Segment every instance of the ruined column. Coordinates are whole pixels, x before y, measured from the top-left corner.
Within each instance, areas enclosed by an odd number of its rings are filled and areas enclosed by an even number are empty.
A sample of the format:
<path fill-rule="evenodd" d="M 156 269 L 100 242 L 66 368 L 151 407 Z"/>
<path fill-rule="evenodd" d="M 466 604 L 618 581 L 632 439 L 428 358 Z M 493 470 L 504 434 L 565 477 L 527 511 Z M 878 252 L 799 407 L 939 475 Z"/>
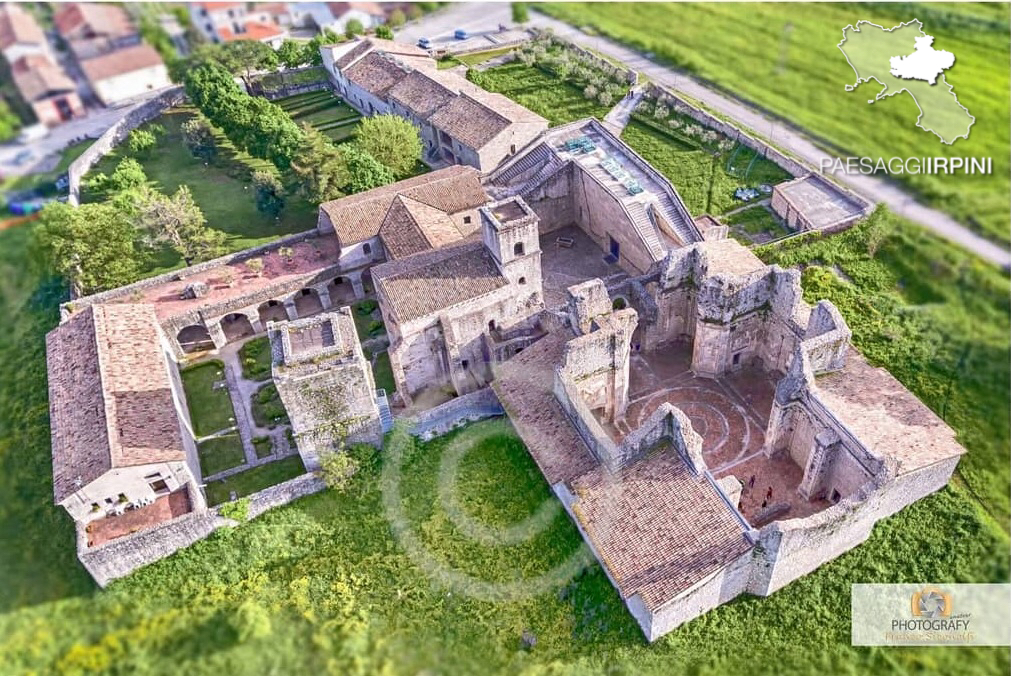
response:
<path fill-rule="evenodd" d="M 328 310 L 332 308 L 333 304 L 329 291 L 326 284 L 324 284 L 313 287 L 318 293 L 323 310 Z"/>
<path fill-rule="evenodd" d="M 363 299 L 365 296 L 364 284 L 363 284 L 361 271 L 357 271 L 348 273 L 348 277 L 351 281 L 354 293 L 356 299 Z"/>
<path fill-rule="evenodd" d="M 284 301 L 283 304 L 289 321 L 292 321 L 298 318 L 298 314 L 294 299 L 291 298 Z"/>
<path fill-rule="evenodd" d="M 802 481 L 798 487 L 798 493 L 807 500 L 817 497 L 823 489 L 825 475 L 830 465 L 832 454 L 837 450 L 840 440 L 837 434 L 831 430 L 824 430 L 815 437 L 814 447 L 810 454 Z"/>

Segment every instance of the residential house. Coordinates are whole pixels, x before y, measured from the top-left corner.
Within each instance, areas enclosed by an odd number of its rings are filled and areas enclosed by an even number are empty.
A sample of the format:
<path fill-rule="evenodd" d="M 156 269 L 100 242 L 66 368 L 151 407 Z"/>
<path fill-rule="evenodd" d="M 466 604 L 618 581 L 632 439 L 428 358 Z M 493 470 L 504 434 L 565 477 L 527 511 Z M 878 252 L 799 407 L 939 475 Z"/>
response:
<path fill-rule="evenodd" d="M 146 44 L 140 44 L 122 49 L 81 61 L 80 66 L 96 97 L 107 107 L 146 93 L 171 86 L 166 66 L 160 56 L 154 48 Z"/>
<path fill-rule="evenodd" d="M 36 55 L 51 56 L 45 35 L 33 16 L 19 5 L 14 3 L 6 3 L 0 7 L 0 51 L 10 66 L 23 56 Z"/>
<path fill-rule="evenodd" d="M 256 5 L 251 12 L 246 3 L 236 2 L 202 2 L 190 5 L 190 13 L 193 24 L 210 42 L 221 43 L 242 40 L 253 40 L 269 44 L 276 49 L 288 33 L 282 26 L 282 20 L 287 21 L 287 14 L 270 5 Z"/>
<path fill-rule="evenodd" d="M 14 61 L 11 67 L 12 78 L 23 99 L 32 109 L 38 121 L 48 126 L 54 126 L 83 114 L 84 109 L 75 84 L 59 66 L 55 65 L 46 54 L 27 54 Z"/>
<path fill-rule="evenodd" d="M 120 6 L 109 3 L 69 3 L 60 6 L 54 15 L 53 20 L 56 30 L 78 60 L 93 58 L 115 50 L 138 45 L 141 40 L 138 30 L 126 11 Z"/>

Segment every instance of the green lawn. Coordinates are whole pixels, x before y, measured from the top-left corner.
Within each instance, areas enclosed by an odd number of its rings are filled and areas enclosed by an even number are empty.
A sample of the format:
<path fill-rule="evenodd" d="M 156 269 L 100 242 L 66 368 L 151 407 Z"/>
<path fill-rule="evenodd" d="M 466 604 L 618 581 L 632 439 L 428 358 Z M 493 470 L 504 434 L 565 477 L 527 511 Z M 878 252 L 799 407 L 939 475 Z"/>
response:
<path fill-rule="evenodd" d="M 182 142 L 180 125 L 195 114 L 191 107 L 174 108 L 153 121 L 167 129 L 149 158 L 139 160 L 155 187 L 171 194 L 181 185 L 188 185 L 205 216 L 209 227 L 225 232 L 228 236 L 227 245 L 230 250 L 240 250 L 271 241 L 288 234 L 312 229 L 316 223 L 316 207 L 297 195 L 290 177 L 284 177 L 289 191 L 285 208 L 278 221 L 256 210 L 250 179 L 252 172 L 259 169 L 273 170 L 273 165 L 236 151 L 222 134 L 217 133 L 218 157 L 210 166 L 193 157 Z M 181 258 L 170 249 L 164 248 L 158 255 L 153 272 L 159 272 L 183 266 Z M 103 172 L 108 175 L 114 170 L 121 156 L 129 151 L 120 145 L 115 151 L 101 160 L 91 173 Z"/>
<path fill-rule="evenodd" d="M 262 387 L 253 395 L 251 406 L 255 424 L 259 427 L 273 428 L 279 425 L 285 425 L 290 423 L 275 384 L 271 383 Z"/>
<path fill-rule="evenodd" d="M 337 143 L 354 137 L 360 117 L 359 113 L 329 91 L 306 93 L 274 101 L 280 106 L 299 124 L 307 124 L 324 133 Z"/>
<path fill-rule="evenodd" d="M 234 426 L 235 422 L 231 400 L 226 387 L 214 387 L 215 383 L 225 381 L 224 364 L 217 359 L 197 364 L 181 369 L 181 375 L 191 419 L 196 435 L 200 437 Z"/>
<path fill-rule="evenodd" d="M 845 156 L 894 157 L 972 156 L 993 158 L 993 175 L 952 176 L 918 175 L 901 178 L 929 202 L 998 241 L 1009 241 L 1009 148 L 1011 141 L 1009 90 L 1009 4 L 898 4 L 775 3 L 749 4 L 727 3 L 572 3 L 539 4 L 536 8 L 577 26 L 593 26 L 596 30 L 693 73 L 812 132 L 822 145 Z M 844 27 L 864 19 L 888 28 L 915 17 L 924 23 L 924 32 L 935 37 L 934 48 L 954 52 L 957 63 L 944 74 L 960 101 L 976 119 L 968 137 L 946 146 L 934 135 L 915 126 L 920 111 L 910 96 L 902 93 L 868 105 L 881 88 L 872 80 L 847 93 L 844 87 L 857 79 L 838 47 Z"/>
<path fill-rule="evenodd" d="M 360 340 L 364 341 L 372 337 L 382 336 L 385 332 L 385 326 L 382 321 L 382 316 L 376 301 L 371 299 L 355 302 L 352 306 L 352 313 L 358 335 Z"/>
<path fill-rule="evenodd" d="M 262 459 L 269 456 L 273 453 L 273 444 L 270 437 L 264 436 L 257 437 L 252 440 L 257 458 Z"/>
<path fill-rule="evenodd" d="M 752 187 L 762 184 L 775 184 L 791 178 L 788 174 L 766 159 L 758 157 L 752 165 L 753 152 L 748 149 L 715 154 L 678 139 L 639 120 L 632 119 L 622 134 L 623 140 L 671 181 L 684 201 L 687 208 L 695 216 L 705 213 L 717 215 L 744 205 L 733 196 L 736 189 L 743 187 Z M 740 174 L 735 175 L 728 171 L 728 163 L 733 159 L 730 169 L 740 169 Z M 743 171 L 749 164 L 751 168 L 745 180 Z"/>
<path fill-rule="evenodd" d="M 526 66 L 519 62 L 512 62 L 480 72 L 474 70 L 468 71 L 468 78 L 484 89 L 505 95 L 548 120 L 552 127 L 586 117 L 604 118 L 610 109 L 590 100 L 585 99 L 580 88 L 566 82 L 561 82 L 555 77 L 538 68 Z"/>
<path fill-rule="evenodd" d="M 724 219 L 725 224 L 729 226 L 731 235 L 746 245 L 770 240 L 788 235 L 790 231 L 782 223 L 769 209 L 763 206 L 753 206 L 729 216 Z"/>
<path fill-rule="evenodd" d="M 202 476 L 206 477 L 242 465 L 245 461 L 245 456 L 240 438 L 236 433 L 205 440 L 198 445 L 198 451 Z"/>
<path fill-rule="evenodd" d="M 480 64 L 513 51 L 516 47 L 506 47 L 504 48 L 496 49 L 485 51 L 466 54 L 455 57 L 457 61 L 468 66 L 472 66 Z"/>
<path fill-rule="evenodd" d="M 375 356 L 375 362 L 372 366 L 376 387 L 385 390 L 389 396 L 396 391 L 396 385 L 393 374 L 389 355 L 388 351 L 384 351 Z"/>
<path fill-rule="evenodd" d="M 224 479 L 207 483 L 206 494 L 209 506 L 213 506 L 229 501 L 231 492 L 235 491 L 237 499 L 242 497 L 304 474 L 305 470 L 300 456 L 294 455 L 272 462 L 261 465 L 239 472 Z"/>
<path fill-rule="evenodd" d="M 248 341 L 241 346 L 239 353 L 239 357 L 243 373 L 243 377 L 249 380 L 262 381 L 271 378 L 272 359 L 269 338 L 265 336 L 261 336 Z"/>

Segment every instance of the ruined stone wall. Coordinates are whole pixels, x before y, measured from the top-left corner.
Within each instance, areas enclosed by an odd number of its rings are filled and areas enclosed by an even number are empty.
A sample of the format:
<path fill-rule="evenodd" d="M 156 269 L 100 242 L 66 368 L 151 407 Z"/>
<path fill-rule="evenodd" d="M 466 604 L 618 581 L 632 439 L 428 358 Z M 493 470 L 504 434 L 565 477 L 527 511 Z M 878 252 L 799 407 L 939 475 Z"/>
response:
<path fill-rule="evenodd" d="M 639 622 L 649 641 L 654 641 L 681 625 L 737 597 L 748 589 L 752 567 L 753 550 L 749 550 L 686 592 L 650 612 L 642 603 L 638 596 L 627 599 L 626 605 Z"/>
<path fill-rule="evenodd" d="M 444 435 L 461 426 L 487 418 L 504 415 L 505 411 L 491 387 L 485 388 L 457 397 L 440 405 L 427 410 L 413 417 L 410 422 L 412 434 L 425 441 Z"/>
<path fill-rule="evenodd" d="M 904 507 L 944 487 L 948 482 L 959 460 L 953 458 L 895 478 L 887 477 L 866 483 L 859 491 L 827 509 L 806 518 L 774 522 L 762 528 L 759 533 L 759 545 L 748 592 L 765 596 L 832 560 L 866 540 L 876 522 L 895 513 Z"/>

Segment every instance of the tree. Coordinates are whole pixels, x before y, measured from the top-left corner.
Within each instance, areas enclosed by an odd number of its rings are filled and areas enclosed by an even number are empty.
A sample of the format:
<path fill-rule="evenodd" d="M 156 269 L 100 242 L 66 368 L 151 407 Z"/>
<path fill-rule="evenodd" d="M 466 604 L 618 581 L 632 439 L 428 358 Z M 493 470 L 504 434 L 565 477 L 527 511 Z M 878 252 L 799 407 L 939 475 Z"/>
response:
<path fill-rule="evenodd" d="M 0 142 L 8 140 L 15 136 L 21 125 L 20 119 L 10 108 L 4 99 L 0 98 Z"/>
<path fill-rule="evenodd" d="M 204 215 L 193 199 L 188 186 L 183 185 L 170 197 L 149 189 L 135 192 L 132 196 L 137 227 L 155 241 L 165 241 L 182 256 L 187 265 L 215 258 L 224 254 L 225 234 L 207 227 Z"/>
<path fill-rule="evenodd" d="M 360 20 L 353 18 L 346 22 L 344 31 L 346 38 L 351 39 L 358 35 L 364 34 L 364 26 Z"/>
<path fill-rule="evenodd" d="M 303 141 L 298 152 L 292 160 L 291 167 L 299 182 L 299 192 L 311 202 L 317 204 L 343 196 L 344 189 L 350 182 L 350 176 L 346 159 L 339 149 L 324 134 L 306 125 L 302 125 Z"/>
<path fill-rule="evenodd" d="M 129 190 L 142 187 L 147 183 L 148 179 L 141 164 L 133 158 L 128 157 L 121 159 L 114 172 L 110 176 L 100 173 L 87 180 L 87 192 L 100 196 L 108 197 Z"/>
<path fill-rule="evenodd" d="M 142 158 L 149 157 L 152 149 L 157 145 L 157 139 L 153 131 L 138 129 L 131 131 L 127 139 L 127 147 L 130 153 Z"/>
<path fill-rule="evenodd" d="M 390 13 L 387 24 L 393 28 L 398 28 L 402 26 L 406 23 L 406 16 L 402 9 L 397 8 Z"/>
<path fill-rule="evenodd" d="M 263 259 L 259 257 L 248 259 L 245 263 L 247 269 L 257 277 L 261 276 L 264 270 L 265 266 Z"/>
<path fill-rule="evenodd" d="M 412 173 L 421 157 L 423 147 L 418 128 L 405 118 L 390 114 L 383 114 L 361 119 L 359 124 L 356 143 L 379 162 L 390 170 L 396 178 L 401 178 Z"/>
<path fill-rule="evenodd" d="M 513 2 L 511 7 L 512 11 L 512 19 L 514 23 L 521 24 L 527 23 L 529 20 L 529 13 L 527 3 L 521 2 Z"/>
<path fill-rule="evenodd" d="M 319 454 L 321 475 L 327 487 L 339 491 L 345 490 L 360 467 L 359 462 L 345 450 L 325 451 Z"/>
<path fill-rule="evenodd" d="M 184 143 L 193 155 L 207 162 L 211 162 L 216 155 L 217 151 L 216 141 L 212 127 L 206 119 L 201 116 L 197 116 L 185 122 L 181 127 Z"/>
<path fill-rule="evenodd" d="M 421 8 L 416 3 L 411 3 L 407 9 L 407 16 L 411 21 L 416 20 L 420 18 L 423 13 Z"/>
<path fill-rule="evenodd" d="M 41 211 L 38 224 L 33 231 L 33 251 L 35 260 L 68 281 L 75 290 L 83 294 L 89 294 L 131 283 L 139 278 L 144 256 L 135 230 L 126 213 L 111 203 L 87 203 L 77 207 L 61 202 L 52 202 Z"/>
<path fill-rule="evenodd" d="M 383 24 L 376 27 L 375 33 L 376 37 L 383 39 L 392 40 L 394 39 L 394 34 L 392 29 L 387 25 Z"/>
<path fill-rule="evenodd" d="M 277 56 L 280 63 L 289 68 L 296 68 L 306 63 L 305 54 L 302 47 L 298 42 L 289 39 L 285 39 L 277 50 Z"/>
<path fill-rule="evenodd" d="M 369 153 L 356 144 L 346 143 L 339 150 L 344 157 L 350 177 L 348 187 L 351 192 L 361 192 L 392 183 L 395 179 L 393 172 Z"/>
<path fill-rule="evenodd" d="M 267 171 L 255 171 L 252 176 L 252 182 L 254 187 L 256 206 L 260 212 L 275 218 L 279 216 L 285 205 L 284 189 L 279 179 L 274 173 Z"/>

